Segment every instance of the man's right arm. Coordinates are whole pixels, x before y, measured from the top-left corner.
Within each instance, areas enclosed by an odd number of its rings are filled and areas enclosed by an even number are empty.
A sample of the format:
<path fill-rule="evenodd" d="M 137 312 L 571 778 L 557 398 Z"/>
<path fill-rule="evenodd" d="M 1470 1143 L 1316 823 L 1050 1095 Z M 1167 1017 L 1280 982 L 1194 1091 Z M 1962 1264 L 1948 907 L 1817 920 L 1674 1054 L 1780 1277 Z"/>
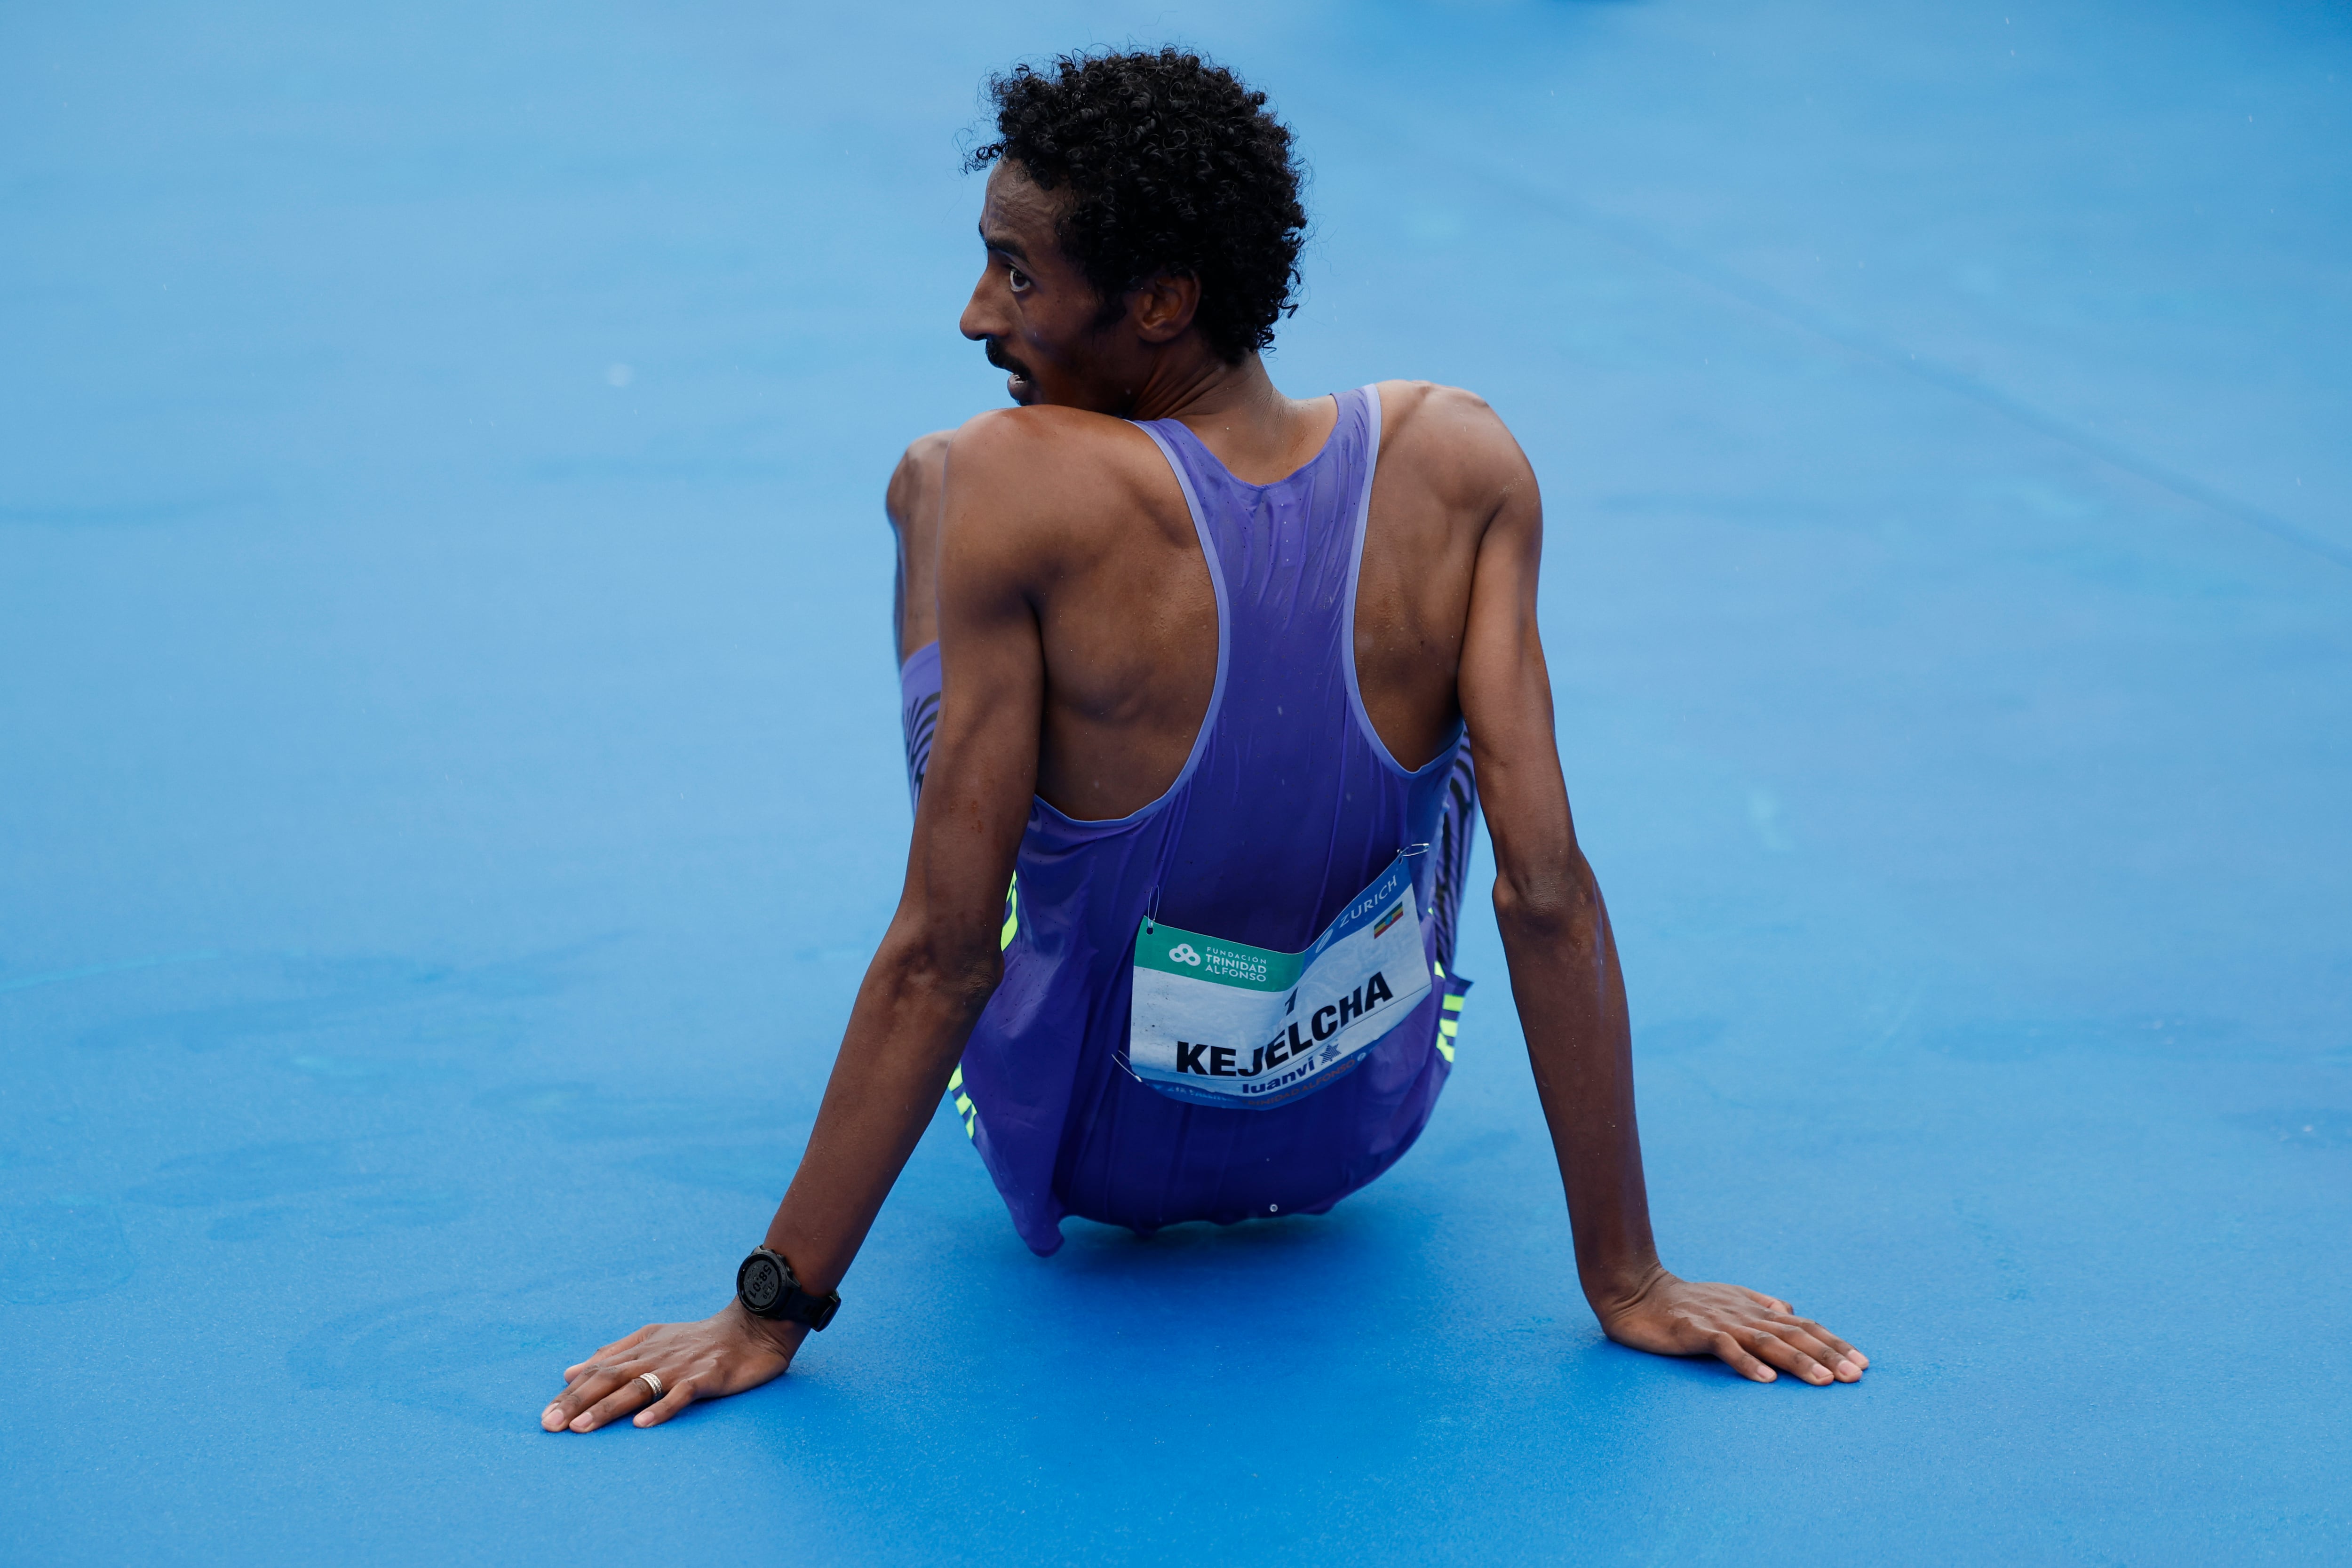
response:
<path fill-rule="evenodd" d="M 1636 1120 L 1627 1005 L 1613 938 L 1597 881 L 1578 844 L 1558 754 L 1550 686 L 1536 620 L 1542 515 L 1533 470 L 1498 420 L 1481 405 L 1468 416 L 1455 407 L 1445 461 L 1472 467 L 1470 490 L 1494 498 L 1476 555 L 1458 688 L 1497 865 L 1494 901 L 1522 1028 L 1568 1200 L 1578 1271 L 1585 1295 L 1606 1333 L 1621 1342 L 1656 1353 L 1717 1356 L 1753 1380 L 1772 1381 L 1777 1368 L 1818 1384 L 1859 1378 L 1867 1358 L 1780 1300 L 1738 1286 L 1681 1280 L 1660 1265 L 1652 1234 Z"/>

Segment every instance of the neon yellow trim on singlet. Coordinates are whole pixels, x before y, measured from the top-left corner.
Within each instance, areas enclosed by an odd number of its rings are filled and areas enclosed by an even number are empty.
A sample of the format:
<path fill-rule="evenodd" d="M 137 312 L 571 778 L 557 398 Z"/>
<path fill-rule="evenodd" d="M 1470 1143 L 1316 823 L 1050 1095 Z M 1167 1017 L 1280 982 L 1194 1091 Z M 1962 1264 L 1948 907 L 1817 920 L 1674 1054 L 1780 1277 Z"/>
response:
<path fill-rule="evenodd" d="M 949 1089 L 968 1136 L 976 1139 L 977 1109 L 969 1096 L 962 1091 L 962 1073 L 960 1063 L 951 1074 Z M 1004 917 L 1000 933 L 1000 952 L 1009 948 L 1018 933 L 1018 879 L 1016 872 L 1008 887 L 1004 907 Z"/>
<path fill-rule="evenodd" d="M 1448 994 L 1443 998 L 1435 1046 L 1444 1059 L 1450 1064 L 1455 1060 L 1455 1041 L 1459 1032 L 1459 1015 L 1463 1010 L 1466 998 L 1460 994 Z"/>
<path fill-rule="evenodd" d="M 960 1062 L 951 1073 L 948 1088 L 960 1117 L 963 1121 L 968 1138 L 975 1138 L 976 1109 L 969 1096 L 962 1089 L 963 1077 Z"/>

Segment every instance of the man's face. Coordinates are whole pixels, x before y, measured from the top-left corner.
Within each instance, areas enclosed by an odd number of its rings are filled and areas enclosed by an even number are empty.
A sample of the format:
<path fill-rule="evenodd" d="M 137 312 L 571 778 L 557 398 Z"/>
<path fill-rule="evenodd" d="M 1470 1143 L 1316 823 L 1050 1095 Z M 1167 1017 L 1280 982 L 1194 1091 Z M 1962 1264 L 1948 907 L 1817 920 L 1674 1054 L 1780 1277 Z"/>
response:
<path fill-rule="evenodd" d="M 1121 415 L 1132 398 L 1141 367 L 1126 364 L 1139 348 L 1131 332 L 1120 333 L 1124 310 L 1106 322 L 1104 303 L 1078 268 L 1061 252 L 1055 230 L 1071 194 L 1042 190 L 1017 164 L 1000 162 L 991 173 L 979 227 L 986 253 L 986 265 L 959 324 L 964 336 L 982 342 L 988 362 L 1008 372 L 1007 390 L 1015 403 L 1057 405 Z"/>

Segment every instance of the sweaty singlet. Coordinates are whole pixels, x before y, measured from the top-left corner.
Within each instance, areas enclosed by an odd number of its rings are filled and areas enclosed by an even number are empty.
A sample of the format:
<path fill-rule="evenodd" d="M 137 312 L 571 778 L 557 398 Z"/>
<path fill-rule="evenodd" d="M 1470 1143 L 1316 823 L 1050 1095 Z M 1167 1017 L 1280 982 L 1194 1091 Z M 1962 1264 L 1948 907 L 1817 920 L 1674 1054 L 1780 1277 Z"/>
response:
<path fill-rule="evenodd" d="M 1428 764 L 1410 772 L 1394 761 L 1367 719 L 1356 681 L 1353 627 L 1358 573 L 1381 431 L 1378 392 L 1367 388 L 1339 395 L 1337 424 L 1319 455 L 1288 479 L 1263 487 L 1238 480 L 1178 421 L 1141 424 L 1174 468 L 1207 561 L 1218 609 L 1217 675 L 1207 713 L 1182 772 L 1159 800 L 1117 820 L 1078 820 L 1034 799 L 1005 910 L 1003 981 L 970 1038 L 950 1093 L 1024 1242 L 1041 1255 L 1056 1250 L 1066 1214 L 1148 1231 L 1173 1223 L 1322 1212 L 1388 1169 L 1418 1138 L 1448 1073 L 1465 983 L 1451 973 L 1454 920 L 1475 821 L 1475 783 L 1460 733 Z M 1304 949 L 1402 849 L 1410 851 L 1424 949 L 1436 977 L 1425 997 L 1330 1086 L 1265 1110 L 1185 1103 L 1150 1088 L 1125 1066 L 1136 930 L 1147 912 L 1166 924 L 1285 952 Z M 909 788 L 919 798 L 939 706 L 937 644 L 909 657 L 901 672 Z"/>

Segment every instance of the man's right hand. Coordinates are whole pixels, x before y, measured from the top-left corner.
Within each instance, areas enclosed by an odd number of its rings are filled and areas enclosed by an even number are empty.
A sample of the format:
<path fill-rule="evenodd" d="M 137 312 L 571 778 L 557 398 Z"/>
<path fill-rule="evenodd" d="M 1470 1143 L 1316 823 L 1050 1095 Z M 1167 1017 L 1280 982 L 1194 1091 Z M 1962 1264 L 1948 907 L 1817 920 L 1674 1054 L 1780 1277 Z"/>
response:
<path fill-rule="evenodd" d="M 1685 1281 L 1659 1267 L 1622 1300 L 1594 1300 L 1595 1310 L 1608 1337 L 1630 1347 L 1662 1355 L 1715 1356 L 1750 1380 L 1769 1383 L 1783 1370 L 1815 1386 L 1859 1380 L 1869 1364 L 1867 1356 L 1812 1320 L 1796 1315 L 1788 1302 L 1743 1287 L 1722 1283 Z"/>
<path fill-rule="evenodd" d="M 807 1330 L 797 1325 L 769 1322 L 751 1317 L 737 1300 L 698 1323 L 648 1325 L 595 1352 L 589 1359 L 564 1370 L 568 1385 L 542 1414 L 543 1429 L 588 1432 L 634 1412 L 637 1427 L 657 1426 L 695 1400 L 722 1397 L 761 1385 L 785 1371 Z M 650 1372 L 664 1390 L 657 1400 L 640 1377 Z"/>

